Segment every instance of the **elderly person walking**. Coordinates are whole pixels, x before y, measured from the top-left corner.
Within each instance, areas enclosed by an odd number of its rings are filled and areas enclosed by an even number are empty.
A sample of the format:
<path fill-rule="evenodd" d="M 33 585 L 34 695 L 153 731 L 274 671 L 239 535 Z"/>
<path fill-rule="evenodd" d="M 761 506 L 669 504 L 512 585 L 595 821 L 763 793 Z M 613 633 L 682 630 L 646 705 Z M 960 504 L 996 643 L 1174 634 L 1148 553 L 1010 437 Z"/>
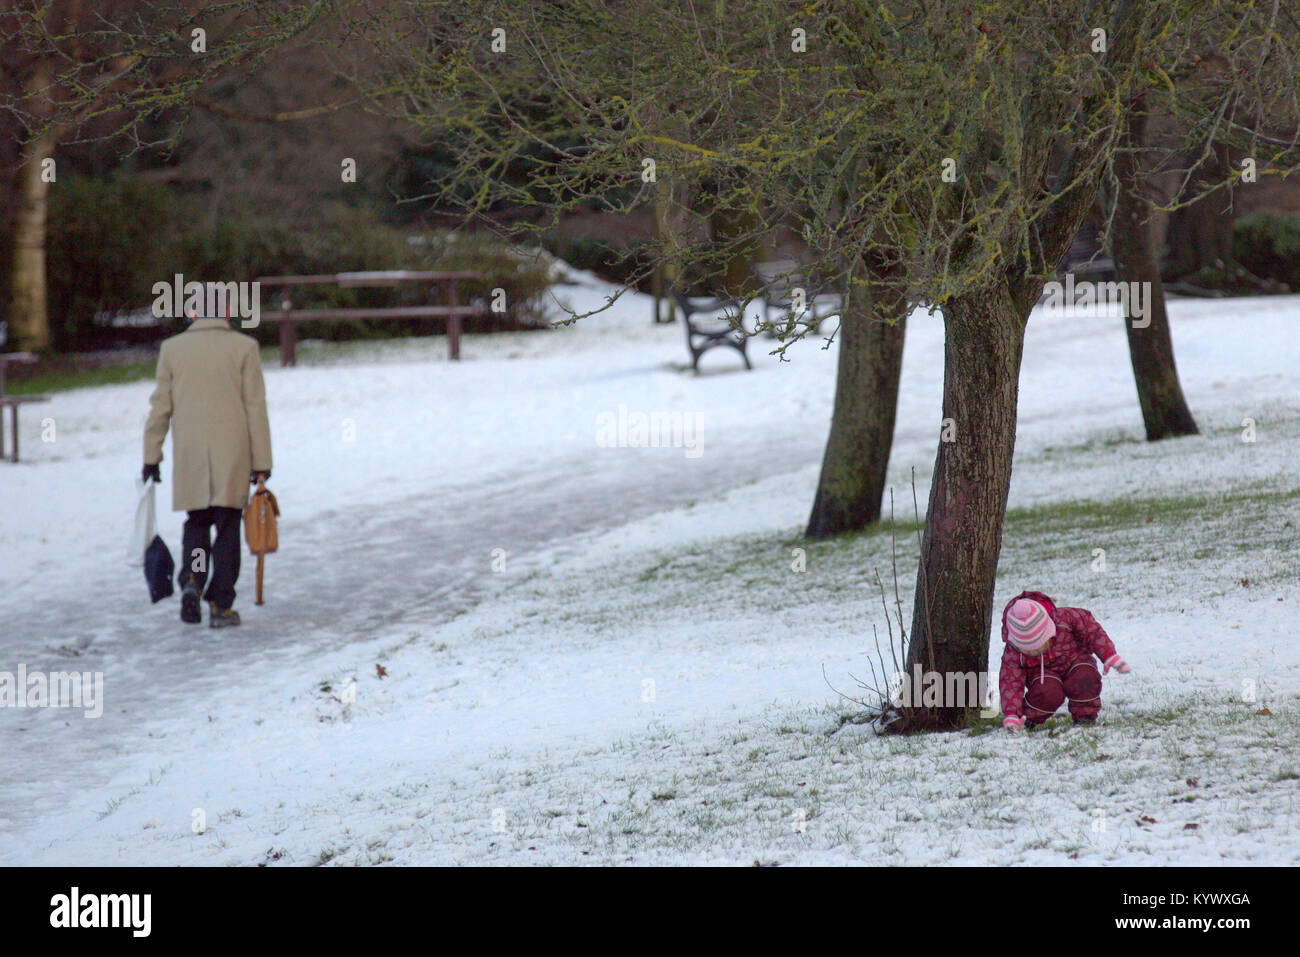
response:
<path fill-rule="evenodd" d="M 270 476 L 272 465 L 270 434 L 263 376 L 256 339 L 233 330 L 225 318 L 194 318 L 187 330 L 162 342 L 157 367 L 157 383 L 145 429 L 143 478 L 159 483 L 163 444 L 170 423 L 173 429 L 173 511 L 187 511 L 178 583 L 182 590 L 181 621 L 200 623 L 200 596 L 209 602 L 209 625 L 214 628 L 238 625 L 241 618 L 232 608 L 240 565 L 240 520 L 252 483 Z M 215 526 L 215 546 L 210 536 Z"/>

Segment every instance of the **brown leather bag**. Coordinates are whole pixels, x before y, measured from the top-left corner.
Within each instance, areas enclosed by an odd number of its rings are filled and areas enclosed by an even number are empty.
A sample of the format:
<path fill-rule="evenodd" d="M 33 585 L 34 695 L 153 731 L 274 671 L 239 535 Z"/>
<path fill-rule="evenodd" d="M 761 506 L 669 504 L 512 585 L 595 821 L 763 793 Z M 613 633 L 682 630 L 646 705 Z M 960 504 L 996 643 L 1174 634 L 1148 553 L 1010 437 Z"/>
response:
<path fill-rule="evenodd" d="M 261 479 L 244 511 L 245 538 L 251 553 L 257 556 L 256 581 L 256 605 L 263 604 L 263 589 L 264 555 L 278 550 L 278 538 L 277 519 L 280 513 L 276 498 L 265 486 Z"/>
<path fill-rule="evenodd" d="M 255 555 L 261 555 L 277 551 L 278 547 L 277 519 L 280 513 L 276 497 L 259 481 L 258 487 L 251 496 L 244 513 L 245 536 L 250 552 Z"/>

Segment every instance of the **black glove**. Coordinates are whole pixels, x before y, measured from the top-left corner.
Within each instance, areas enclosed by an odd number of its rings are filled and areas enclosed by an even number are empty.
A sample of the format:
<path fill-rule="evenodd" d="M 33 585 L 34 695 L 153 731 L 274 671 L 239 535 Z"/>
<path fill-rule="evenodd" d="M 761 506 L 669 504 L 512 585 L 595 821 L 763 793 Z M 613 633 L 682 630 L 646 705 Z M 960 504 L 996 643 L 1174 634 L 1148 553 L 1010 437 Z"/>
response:
<path fill-rule="evenodd" d="M 258 481 L 260 475 L 263 481 L 269 481 L 271 474 L 270 469 L 263 472 L 254 471 L 250 473 L 250 485 L 256 485 Z"/>
<path fill-rule="evenodd" d="M 147 482 L 152 479 L 154 483 L 161 483 L 160 464 L 145 464 L 142 470 L 142 481 Z"/>

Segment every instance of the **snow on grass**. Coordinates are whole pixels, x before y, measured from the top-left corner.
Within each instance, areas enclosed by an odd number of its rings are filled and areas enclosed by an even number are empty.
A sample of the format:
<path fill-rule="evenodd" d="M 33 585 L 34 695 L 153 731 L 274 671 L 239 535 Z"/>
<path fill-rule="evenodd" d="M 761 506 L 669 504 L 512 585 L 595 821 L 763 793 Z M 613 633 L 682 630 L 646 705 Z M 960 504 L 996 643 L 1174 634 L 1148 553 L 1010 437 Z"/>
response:
<path fill-rule="evenodd" d="M 928 738 L 879 739 L 837 732 L 826 709 L 777 710 L 730 723 L 711 722 L 704 735 L 654 728 L 639 736 L 559 760 L 507 764 L 491 794 L 510 826 L 503 836 L 489 835 L 472 816 L 439 838 L 453 844 L 478 830 L 477 845 L 449 858 L 431 841 L 406 861 L 425 855 L 466 862 L 588 859 L 593 863 L 773 863 L 1014 864 L 1195 862 L 1211 864 L 1293 860 L 1295 751 L 1300 738 L 1295 712 L 1264 718 L 1251 708 L 1185 697 L 1159 699 L 1148 715 L 1120 716 L 1101 730 L 1073 729 L 1059 719 L 1021 741 L 997 729 Z"/>
<path fill-rule="evenodd" d="M 605 473 L 644 476 L 646 499 L 681 471 L 721 461 L 730 491 L 696 496 L 684 480 L 660 507 L 575 537 L 543 538 L 512 558 L 481 602 L 434 613 L 402 592 L 390 607 L 361 592 L 349 641 L 335 640 L 327 622 L 295 630 L 294 617 L 329 599 L 286 583 L 216 659 L 166 643 L 149 659 L 127 659 L 115 681 L 176 679 L 173 697 L 142 692 L 80 789 L 32 791 L 40 819 L 0 833 L 0 857 L 11 863 L 399 864 L 422 863 L 1295 863 L 1300 709 L 1297 644 L 1300 406 L 1294 397 L 1296 299 L 1172 304 L 1180 370 L 1203 435 L 1150 445 L 1142 440 L 1122 329 L 1115 319 L 1035 316 L 1029 325 L 1016 462 L 995 607 L 1026 586 L 1095 612 L 1135 671 L 1106 678 L 1101 723 L 1087 730 L 1056 723 L 1017 737 L 990 723 L 959 734 L 879 739 L 861 722 L 860 698 L 885 620 L 876 574 L 892 607 L 895 551 L 904 619 L 909 619 L 917 548 L 911 481 L 923 508 L 937 431 L 942 342 L 937 320 L 917 315 L 908 334 L 892 481 L 896 527 L 811 544 L 801 540 L 829 405 L 835 354 L 807 344 L 785 365 L 760 355 L 754 374 L 682 375 L 681 329 L 652 326 L 643 296 L 566 330 L 468 339 L 462 365 L 444 362 L 440 342 L 303 346 L 301 369 L 268 370 L 282 499 L 296 508 L 278 563 L 308 584 L 333 562 L 372 561 L 379 576 L 422 576 L 417 561 L 448 565 L 499 540 L 470 534 L 431 556 L 415 547 L 428 528 L 398 511 L 374 555 L 327 549 L 296 565 L 291 542 L 341 509 L 363 527 L 408 493 L 499 508 L 531 469 L 568 492 L 538 508 L 597 509 Z M 131 464 L 145 387 L 126 386 L 61 396 L 56 410 L 72 441 L 33 451 L 41 468 L 19 472 L 24 494 L 69 519 L 85 520 L 68 498 L 95 470 Z M 703 459 L 685 460 L 679 451 L 594 448 L 594 415 L 624 402 L 641 409 L 696 409 L 709 418 Z M 96 574 L 94 524 L 54 530 L 0 605 L 8 616 L 40 589 L 56 603 Z M 754 456 L 774 457 L 806 432 L 817 433 L 792 471 L 759 472 Z M 31 717 L 28 731 L 57 748 L 76 725 Z M 0 542 L 19 544 L 35 519 L 0 515 Z M 127 621 L 82 644 L 87 657 L 132 633 Z M 341 448 L 334 433 L 344 416 L 356 418 L 361 449 Z M 605 293 L 590 280 L 567 291 L 583 309 Z M 270 617 L 293 644 L 261 651 Z M 172 673 L 173 659 L 210 672 L 204 684 Z M 53 615 L 50 644 L 73 637 Z M 1256 420 L 1257 442 L 1242 442 L 1244 418 Z"/>
<path fill-rule="evenodd" d="M 452 823 L 382 851 L 392 861 L 506 862 L 765 863 L 1224 863 L 1295 862 L 1295 787 L 1300 731 L 1293 631 L 1295 574 L 1271 574 L 1277 550 L 1294 546 L 1300 499 L 1264 487 L 1206 516 L 1200 498 L 1122 502 L 1089 514 L 1123 553 L 1130 541 L 1141 559 L 1076 584 L 1068 599 L 1098 609 L 1137 672 L 1108 680 L 1101 726 L 1075 730 L 1064 717 L 1025 736 L 1010 736 L 994 723 L 963 734 L 880 739 L 853 722 L 856 709 L 843 700 L 811 708 L 775 702 L 755 711 L 732 699 L 728 715 L 695 720 L 711 709 L 678 683 L 733 685 L 764 669 L 789 675 L 812 695 L 819 676 L 799 667 L 810 644 L 838 687 L 853 693 L 868 621 L 883 625 L 869 570 L 888 572 L 893 540 L 884 532 L 811 545 L 807 575 L 793 575 L 783 560 L 792 535 L 734 536 L 697 542 L 693 549 L 637 552 L 601 565 L 559 568 L 514 588 L 513 618 L 536 622 L 549 641 L 568 649 L 616 644 L 644 663 L 629 675 L 608 674 L 615 694 L 632 699 L 647 675 L 657 682 L 647 729 L 600 747 L 531 756 L 509 748 L 489 757 L 478 801 L 451 803 Z M 1076 514 L 1071 508 L 1039 507 L 1015 511 L 1008 523 L 1004 576 L 1016 581 L 1080 580 L 1087 558 L 1064 555 Z M 1251 505 L 1269 510 L 1271 530 L 1256 541 L 1243 538 L 1237 514 Z M 1186 594 L 1216 596 L 1220 620 L 1188 614 Z M 673 657 L 676 643 L 709 648 L 708 658 L 692 664 Z M 429 782 L 408 798 L 413 807 L 440 800 L 441 783 Z M 522 636 L 518 627 L 476 631 L 478 641 Z M 405 799 L 371 794 L 386 814 Z M 730 585 L 700 594 L 710 571 Z M 1266 572 L 1246 586 L 1233 577 L 1242 569 Z M 343 861 L 367 861 L 360 848 L 339 849 Z M 1168 518 L 1195 512 L 1205 519 L 1193 527 Z M 1221 562 L 1193 557 L 1218 542 Z M 539 675 L 538 697 L 562 692 Z M 915 553 L 899 542 L 909 568 Z"/>

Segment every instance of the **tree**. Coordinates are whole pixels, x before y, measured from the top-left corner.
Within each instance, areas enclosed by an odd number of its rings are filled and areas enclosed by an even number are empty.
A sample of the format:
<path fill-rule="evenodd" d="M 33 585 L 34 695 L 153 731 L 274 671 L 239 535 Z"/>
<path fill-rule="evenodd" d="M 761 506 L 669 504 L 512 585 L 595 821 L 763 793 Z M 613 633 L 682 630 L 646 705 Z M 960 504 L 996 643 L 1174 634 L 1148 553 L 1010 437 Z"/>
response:
<path fill-rule="evenodd" d="M 1149 315 L 1138 318 L 1131 309 L 1125 320 L 1131 361 L 1148 441 L 1198 432 L 1177 373 L 1165 299 L 1152 195 L 1161 181 L 1169 184 L 1167 237 L 1171 250 L 1166 272 L 1189 275 L 1195 286 L 1264 285 L 1236 262 L 1232 247 L 1232 193 L 1262 175 L 1279 174 L 1295 162 L 1300 140 L 1293 97 L 1295 17 L 1274 0 L 1262 10 L 1249 7 L 1246 19 L 1233 20 L 1234 5 L 1226 4 L 1207 18 L 1210 37 L 1246 30 L 1239 41 L 1227 44 L 1206 43 L 1132 100 L 1113 162 L 1113 212 L 1108 232 L 1120 280 L 1145 284 L 1149 291 Z"/>
<path fill-rule="evenodd" d="M 1276 20 L 1250 0 L 1096 0 L 1092 2 L 962 0 L 831 2 L 795 7 L 777 0 L 743 0 L 686 9 L 633 0 L 530 5 L 409 0 L 393 9 L 411 43 L 385 57 L 383 84 L 401 85 L 420 120 L 455 141 L 462 157 L 458 187 L 468 179 L 478 186 L 470 213 L 498 194 L 491 171 L 523 149 L 543 145 L 530 183 L 518 195 L 589 198 L 617 183 L 633 189 L 631 203 L 648 202 L 659 176 L 681 181 L 723 168 L 744 170 L 738 188 L 753 192 L 772 218 L 799 227 L 819 258 L 897 264 L 876 292 L 942 311 L 945 331 L 944 430 L 939 441 L 922 538 L 908 660 L 944 675 L 973 675 L 986 669 L 993 595 L 1015 443 L 1019 373 L 1026 317 L 1062 259 L 1121 143 L 1129 105 L 1140 92 L 1164 83 L 1208 45 L 1225 61 L 1217 101 L 1236 112 L 1258 98 L 1284 103 L 1280 85 L 1261 83 L 1260 37 L 1269 36 L 1274 78 L 1296 63 L 1296 23 Z M 967 717 L 959 702 L 947 701 L 918 715 L 920 727 L 960 727 Z M 531 121 L 518 106 L 543 97 L 556 112 Z M 842 177 L 856 170 L 849 202 L 840 202 Z M 650 124 L 642 116 L 648 102 L 669 122 Z M 488 127 L 510 131 L 491 141 L 481 134 Z M 493 51 L 487 34 L 498 32 L 503 45 Z"/>
<path fill-rule="evenodd" d="M 1197 434 L 1198 429 L 1186 401 L 1177 372 L 1160 268 L 1151 228 L 1152 205 L 1142 167 L 1142 148 L 1147 117 L 1137 106 L 1129 115 L 1113 165 L 1116 184 L 1114 219 L 1111 228 L 1111 239 L 1117 271 L 1122 281 L 1144 283 L 1149 290 L 1149 314 L 1140 318 L 1130 309 L 1125 325 L 1135 381 L 1148 442 L 1173 436 Z"/>
<path fill-rule="evenodd" d="M 7 271 L 10 326 L 20 346 L 41 351 L 51 344 L 46 302 L 45 245 L 48 192 L 57 179 L 56 148 L 70 139 L 114 136 L 133 149 L 151 143 L 148 124 L 166 111 L 191 107 L 196 92 L 235 67 L 252 65 L 321 18 L 326 5 L 240 0 L 214 8 L 202 2 L 175 3 L 158 0 L 20 0 L 0 13 L 0 61 L 6 65 L 0 91 L 0 108 L 21 131 L 22 141 L 14 174 L 5 185 L 12 197 L 0 207 L 10 209 L 12 240 Z"/>
<path fill-rule="evenodd" d="M 840 314 L 839 348 L 832 420 L 806 535 L 811 538 L 822 538 L 865 528 L 880 520 L 896 417 L 906 324 L 906 300 L 895 287 L 872 296 L 864 291 L 846 303 Z"/>
<path fill-rule="evenodd" d="M 20 348 L 45 349 L 50 342 L 46 303 L 46 281 L 44 253 L 46 232 L 46 202 L 52 171 L 44 162 L 51 157 L 59 136 L 59 128 L 48 120 L 51 109 L 42 102 L 33 111 L 43 124 L 21 149 L 12 182 L 12 217 L 10 256 L 10 331 Z M 38 92 L 48 86 L 53 71 L 47 63 L 36 64 L 22 83 L 23 98 L 35 98 Z"/>

